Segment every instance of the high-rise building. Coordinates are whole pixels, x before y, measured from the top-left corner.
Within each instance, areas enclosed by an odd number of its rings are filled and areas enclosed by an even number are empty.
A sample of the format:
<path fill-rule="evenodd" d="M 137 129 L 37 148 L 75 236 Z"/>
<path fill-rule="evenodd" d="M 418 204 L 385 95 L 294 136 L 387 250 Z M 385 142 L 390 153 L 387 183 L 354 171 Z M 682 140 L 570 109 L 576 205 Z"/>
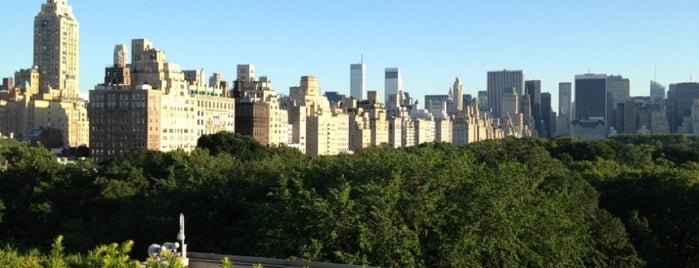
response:
<path fill-rule="evenodd" d="M 362 63 L 357 64 L 350 64 L 350 96 L 355 98 L 356 100 L 360 101 L 365 99 L 365 84 L 366 76 L 365 78 L 366 70 L 366 65 Z"/>
<path fill-rule="evenodd" d="M 533 123 L 529 122 L 525 116 L 525 124 L 532 127 L 539 136 L 543 136 L 542 128 L 541 107 L 541 80 L 526 80 L 524 88 L 525 94 L 524 96 L 529 98 L 529 107 L 522 105 L 522 109 L 531 109 L 531 116 Z"/>
<path fill-rule="evenodd" d="M 403 91 L 403 84 L 401 74 L 399 68 L 385 68 L 385 86 L 384 90 L 385 94 L 385 100 L 388 102 L 391 98 L 392 95 L 396 96 L 401 92 Z M 388 108 L 392 105 L 387 105 Z"/>
<path fill-rule="evenodd" d="M 202 135 L 225 131 L 232 132 L 235 128 L 235 99 L 218 96 L 217 89 L 202 85 L 203 71 L 195 71 L 189 81 L 176 64 L 166 62 L 163 51 L 154 48 L 151 41 L 146 39 L 134 39 L 132 43 L 132 64 L 126 64 L 126 54 L 115 58 L 114 66 L 105 69 L 131 69 L 131 73 L 125 73 L 124 81 L 134 81 L 134 85 L 123 83 L 111 83 L 106 72 L 105 83 L 96 86 L 90 93 L 89 114 L 91 123 L 90 138 L 91 157 L 95 161 L 103 161 L 135 148 L 146 148 L 151 150 L 168 151 L 181 149 L 187 151 L 194 149 L 198 138 Z M 117 51 L 122 49 L 117 46 Z"/>
<path fill-rule="evenodd" d="M 424 118 L 419 118 L 413 117 L 414 131 L 414 145 L 419 145 L 424 143 L 435 142 L 435 123 L 433 119 L 428 117 Z"/>
<path fill-rule="evenodd" d="M 222 74 L 216 72 L 212 74 L 212 75 L 209 79 L 209 86 L 218 89 L 221 95 L 226 97 L 230 95 L 229 91 L 230 89 L 230 85 L 228 81 L 226 81 L 226 80 Z"/>
<path fill-rule="evenodd" d="M 531 98 L 530 103 L 531 103 L 532 115 L 537 116 L 541 113 L 541 80 L 528 80 L 524 82 L 525 84 L 525 94 Z"/>
<path fill-rule="evenodd" d="M 665 87 L 661 84 L 655 81 L 651 80 L 650 83 L 650 95 L 651 101 L 655 103 L 659 103 L 663 101 L 665 98 Z"/>
<path fill-rule="evenodd" d="M 608 122 L 608 126 L 614 126 L 615 130 L 623 129 L 625 122 L 616 119 L 618 118 L 621 119 L 625 118 L 616 116 L 617 114 L 617 107 L 621 107 L 625 106 L 625 103 L 630 100 L 630 84 L 629 79 L 623 77 L 619 75 L 615 76 L 611 75 L 607 77 L 607 113 L 606 117 Z"/>
<path fill-rule="evenodd" d="M 14 79 L 13 77 L 4 77 L 2 80 L 2 86 L 0 89 L 1 90 L 8 90 L 14 87 L 15 86 Z"/>
<path fill-rule="evenodd" d="M 520 106 L 520 92 L 515 88 L 514 87 L 507 89 L 503 89 L 500 104 L 501 104 L 499 109 L 504 117 L 501 118 L 506 118 L 520 112 L 521 111 Z"/>
<path fill-rule="evenodd" d="M 678 129 L 682 124 L 685 117 L 691 116 L 691 109 L 694 99 L 699 99 L 699 83 L 695 82 L 686 82 L 682 83 L 670 84 L 667 96 L 668 103 L 667 104 L 667 111 L 670 130 L 673 133 L 678 131 Z"/>
<path fill-rule="evenodd" d="M 0 125 L 0 131 L 4 135 L 11 136 L 17 139 L 29 141 L 36 138 L 35 134 L 44 132 L 60 134 L 60 142 L 53 142 L 44 145 L 54 148 L 88 145 L 89 141 L 89 121 L 87 117 L 86 102 L 78 97 L 78 23 L 72 12 L 72 8 L 63 0 L 48 0 L 42 6 L 40 13 L 34 19 L 34 67 L 17 71 L 14 78 L 14 85 L 8 87 L 0 102 L 0 113 L 5 120 Z"/>
<path fill-rule="evenodd" d="M 424 105 L 426 110 L 430 113 L 436 118 L 442 118 L 446 117 L 446 115 L 450 110 L 448 106 L 453 102 L 449 99 L 449 95 L 424 95 Z"/>
<path fill-rule="evenodd" d="M 551 94 L 547 92 L 543 92 L 545 93 L 541 93 L 541 113 L 543 133 L 543 137 L 549 138 L 553 137 L 555 129 L 555 114 L 552 110 L 552 104 Z"/>
<path fill-rule="evenodd" d="M 386 111 L 383 105 L 377 101 L 379 96 L 377 91 L 368 91 L 367 101 L 357 103 L 354 111 L 349 113 L 349 128 L 350 150 L 354 150 L 371 146 L 378 146 L 387 145 L 389 141 L 389 125 L 386 116 Z"/>
<path fill-rule="evenodd" d="M 452 125 L 452 120 L 449 118 L 438 118 L 440 119 L 435 119 L 434 124 L 435 122 L 435 142 L 442 142 L 451 143 L 453 142 L 452 137 L 452 131 L 453 133 Z"/>
<path fill-rule="evenodd" d="M 564 116 L 569 123 L 572 117 L 572 111 L 571 107 L 572 99 L 571 100 L 572 94 L 572 84 L 569 82 L 561 82 L 559 84 L 558 116 Z"/>
<path fill-rule="evenodd" d="M 630 100 L 630 83 L 628 78 L 624 78 L 619 75 L 615 76 L 611 75 L 607 77 L 607 92 L 611 97 L 613 102 L 613 106 L 616 107 L 616 105 L 625 103 L 626 101 Z"/>
<path fill-rule="evenodd" d="M 185 81 L 187 81 L 187 84 L 192 85 L 199 87 L 203 87 L 207 85 L 205 79 L 205 72 L 202 68 L 197 70 L 184 70 L 182 71 L 184 75 Z"/>
<path fill-rule="evenodd" d="M 452 87 L 452 95 L 456 110 L 458 111 L 462 111 L 463 109 L 463 85 L 461 81 L 457 76 Z"/>
<path fill-rule="evenodd" d="M 571 136 L 592 139 L 601 139 L 607 136 L 609 129 L 607 114 L 607 106 L 609 99 L 607 91 L 607 74 L 584 74 L 575 76 L 575 91 L 574 118 L 571 124 Z"/>
<path fill-rule="evenodd" d="M 294 102 L 293 106 L 289 105 L 285 108 L 292 110 L 301 109 L 305 109 L 306 121 L 305 129 L 306 133 L 306 145 L 305 152 L 310 155 L 332 155 L 348 151 L 350 146 L 349 133 L 350 129 L 349 122 L 349 117 L 345 114 L 341 114 L 331 106 L 327 98 L 321 96 L 316 77 L 312 76 L 301 76 L 300 85 L 295 87 L 290 87 L 289 95 L 290 101 Z"/>
<path fill-rule="evenodd" d="M 15 72 L 14 80 L 16 85 L 21 88 L 23 88 L 27 96 L 31 96 L 35 94 L 39 93 L 40 87 L 39 88 L 40 74 L 38 68 L 30 68 L 28 69 L 21 69 Z"/>
<path fill-rule="evenodd" d="M 487 76 L 488 108 L 492 109 L 493 114 L 492 118 L 506 118 L 507 114 L 503 113 L 501 103 L 505 91 L 511 92 L 513 88 L 518 96 L 522 96 L 522 92 L 524 84 L 523 76 L 523 72 L 519 70 L 512 71 L 508 70 L 503 70 L 501 71 L 488 71 Z"/>
<path fill-rule="evenodd" d="M 39 86 L 41 92 L 64 98 L 78 98 L 79 64 L 79 24 L 72 12 L 72 7 L 64 0 L 47 0 L 42 6 L 39 14 L 34 19 L 34 65 L 38 67 L 40 73 Z"/>
<path fill-rule="evenodd" d="M 117 67 L 126 67 L 128 59 L 128 57 L 127 46 L 124 44 L 120 44 L 115 46 L 114 53 L 114 66 Z"/>
<path fill-rule="evenodd" d="M 452 120 L 452 144 L 459 145 L 491 139 L 503 138 L 505 136 L 503 130 L 499 125 L 495 125 L 493 120 L 486 114 L 481 114 L 480 109 L 477 104 L 474 103 L 469 106 L 466 106 L 463 113 L 454 116 Z"/>
<path fill-rule="evenodd" d="M 563 135 L 570 135 L 570 125 L 572 121 L 572 110 L 571 106 L 572 100 L 572 83 L 568 82 L 559 82 L 558 103 L 558 114 L 556 120 L 556 129 L 555 134 L 556 136 Z"/>
<path fill-rule="evenodd" d="M 477 97 L 477 101 L 479 110 L 484 111 L 486 111 L 490 109 L 489 103 L 488 100 L 488 91 L 478 91 Z"/>
<path fill-rule="evenodd" d="M 466 94 L 462 95 L 462 111 L 466 108 L 464 107 L 471 105 L 471 104 L 474 100 L 472 95 L 470 94 Z"/>
<path fill-rule="evenodd" d="M 603 74 L 584 74 L 575 76 L 575 120 L 606 120 L 607 96 L 607 75 Z"/>
<path fill-rule="evenodd" d="M 114 85 L 130 85 L 131 83 L 130 66 L 127 64 L 128 60 L 128 54 L 126 45 L 120 44 L 115 46 L 114 53 L 114 62 L 112 67 L 105 68 L 105 76 L 104 83 Z"/>
<path fill-rule="evenodd" d="M 255 75 L 255 69 L 254 65 L 248 64 L 239 64 L 237 67 L 237 80 L 241 81 L 250 82 L 254 81 L 256 76 Z"/>
<path fill-rule="evenodd" d="M 147 84 L 156 89 L 171 89 L 174 83 L 181 83 L 184 79 L 180 79 L 181 72 L 178 65 L 171 63 L 165 61 L 165 52 L 159 49 L 154 48 L 152 41 L 147 39 L 133 39 L 131 43 L 131 62 L 130 66 L 131 78 L 131 84 L 136 85 Z"/>
<path fill-rule="evenodd" d="M 135 88 L 128 85 L 105 85 L 96 87 L 90 91 L 90 97 L 89 116 L 91 120 L 91 134 L 90 138 L 91 152 L 94 161 L 104 161 L 131 149 L 138 148 L 146 148 L 152 150 L 160 150 L 162 134 L 162 90 L 151 90 L 146 84 Z"/>
<path fill-rule="evenodd" d="M 266 76 L 261 76 L 259 80 L 254 77 L 254 65 L 246 64 L 237 65 L 237 79 L 234 83 L 232 91 L 232 96 L 236 99 L 235 126 L 236 124 L 235 132 L 245 135 L 251 136 L 260 143 L 266 145 L 277 145 L 288 142 L 288 134 L 286 140 L 282 135 L 288 127 L 288 115 L 287 111 L 282 110 L 276 93 L 272 88 L 271 83 Z"/>
<path fill-rule="evenodd" d="M 500 111 L 503 117 L 499 118 L 500 123 L 501 121 L 502 126 L 505 131 L 507 136 L 512 136 L 521 137 L 522 132 L 523 128 L 523 117 L 520 112 L 521 111 L 520 104 L 521 97 L 519 93 L 516 88 L 513 87 L 508 89 L 503 89 L 500 101 Z"/>

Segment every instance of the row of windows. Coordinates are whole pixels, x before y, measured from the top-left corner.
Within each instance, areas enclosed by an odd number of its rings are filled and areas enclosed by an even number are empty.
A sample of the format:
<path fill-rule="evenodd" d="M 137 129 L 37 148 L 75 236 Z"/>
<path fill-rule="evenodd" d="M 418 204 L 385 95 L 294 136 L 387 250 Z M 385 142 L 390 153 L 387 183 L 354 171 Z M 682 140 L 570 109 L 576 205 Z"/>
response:
<path fill-rule="evenodd" d="M 133 108 L 146 108 L 146 102 L 144 101 L 122 102 L 118 102 L 114 100 L 106 101 L 106 105 L 105 106 L 105 102 L 98 101 L 94 101 L 90 103 L 91 107 L 94 108 L 114 108 L 116 107 L 128 109 Z"/>
<path fill-rule="evenodd" d="M 234 109 L 234 103 L 225 103 L 209 101 L 203 101 L 201 100 L 197 102 L 197 106 L 200 107 L 206 108 L 221 109 L 226 109 L 230 110 Z"/>
<path fill-rule="evenodd" d="M 104 143 L 102 142 L 107 142 L 108 145 L 113 143 L 114 141 L 118 141 L 135 140 L 142 139 L 143 135 L 133 134 L 131 134 L 131 138 L 129 138 L 129 134 L 116 134 L 106 133 L 101 135 L 97 134 L 93 134 L 91 137 L 92 141 L 93 139 L 93 144 L 90 144 L 97 147 L 104 147 Z"/>
<path fill-rule="evenodd" d="M 96 117 L 92 118 L 92 123 L 97 125 L 105 123 L 108 124 L 134 124 L 136 123 L 145 124 L 145 117 L 138 117 L 140 111 L 135 111 L 131 113 L 131 116 L 123 115 L 124 114 L 109 116 L 111 117 Z M 148 121 L 151 123 L 156 122 L 157 124 L 158 120 L 156 119 L 152 119 Z"/>
<path fill-rule="evenodd" d="M 141 126 L 112 126 L 102 127 L 94 126 L 94 125 L 90 127 L 93 133 L 102 133 L 106 132 L 108 133 L 129 131 L 129 133 L 136 133 L 145 132 L 143 127 Z"/>

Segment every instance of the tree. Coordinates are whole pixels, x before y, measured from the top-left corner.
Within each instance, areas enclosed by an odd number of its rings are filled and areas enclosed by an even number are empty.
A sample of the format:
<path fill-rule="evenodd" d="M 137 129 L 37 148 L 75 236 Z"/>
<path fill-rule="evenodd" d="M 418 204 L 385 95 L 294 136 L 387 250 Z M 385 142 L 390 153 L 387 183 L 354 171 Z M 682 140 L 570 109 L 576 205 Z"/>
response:
<path fill-rule="evenodd" d="M 245 160 L 257 160 L 265 158 L 269 153 L 268 148 L 256 141 L 254 138 L 236 133 L 226 132 L 219 132 L 219 133 L 201 136 L 197 142 L 197 147 L 208 149 L 211 154 L 215 156 L 223 153 L 227 153 L 240 159 Z"/>

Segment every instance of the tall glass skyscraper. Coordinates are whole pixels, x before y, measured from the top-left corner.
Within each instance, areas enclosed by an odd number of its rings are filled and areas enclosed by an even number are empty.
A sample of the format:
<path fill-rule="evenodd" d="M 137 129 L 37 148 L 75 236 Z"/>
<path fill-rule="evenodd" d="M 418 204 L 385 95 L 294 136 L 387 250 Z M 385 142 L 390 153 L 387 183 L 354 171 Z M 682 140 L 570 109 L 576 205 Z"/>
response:
<path fill-rule="evenodd" d="M 678 127 L 682 125 L 684 118 L 692 115 L 692 105 L 695 99 L 699 99 L 699 83 L 695 82 L 684 82 L 682 83 L 678 83 L 670 84 L 667 94 L 667 111 L 670 131 L 674 133 L 678 131 Z"/>
<path fill-rule="evenodd" d="M 569 82 L 560 82 L 559 85 L 559 91 L 558 95 L 559 99 L 558 102 L 558 115 L 563 116 L 566 120 L 566 122 L 570 123 L 572 118 L 571 116 L 572 110 L 571 111 L 572 93 L 572 84 Z"/>
<path fill-rule="evenodd" d="M 609 122 L 606 122 L 607 98 L 607 74 L 584 74 L 584 75 L 575 75 L 575 120 L 605 120 L 605 125 Z"/>
<path fill-rule="evenodd" d="M 662 84 L 658 83 L 655 81 L 651 80 L 650 83 L 650 95 L 651 101 L 655 103 L 659 103 L 663 101 L 665 98 L 665 88 Z"/>
<path fill-rule="evenodd" d="M 508 70 L 504 70 L 500 71 L 489 71 L 487 74 L 487 87 L 489 108 L 492 109 L 494 119 L 495 118 L 507 117 L 502 111 L 502 100 L 505 90 L 510 90 L 514 88 L 518 96 L 521 96 L 524 85 L 523 74 L 521 70 L 512 71 Z"/>
<path fill-rule="evenodd" d="M 357 64 L 350 64 L 350 96 L 354 98 L 359 101 L 365 99 L 365 81 L 366 65 L 362 63 Z"/>
<path fill-rule="evenodd" d="M 401 74 L 399 68 L 385 68 L 385 100 L 388 101 L 391 95 L 397 95 L 399 91 L 403 92 L 403 84 Z"/>

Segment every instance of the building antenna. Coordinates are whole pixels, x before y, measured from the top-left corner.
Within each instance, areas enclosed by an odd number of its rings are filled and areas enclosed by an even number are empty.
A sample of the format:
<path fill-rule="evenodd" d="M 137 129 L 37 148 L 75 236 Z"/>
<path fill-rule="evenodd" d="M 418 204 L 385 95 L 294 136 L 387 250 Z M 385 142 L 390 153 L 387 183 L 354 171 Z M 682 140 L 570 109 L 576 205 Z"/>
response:
<path fill-rule="evenodd" d="M 360 63 L 363 64 L 363 54 L 362 52 L 361 57 Z"/>
<path fill-rule="evenodd" d="M 655 62 L 654 73 L 654 81 L 657 81 L 657 62 Z"/>

